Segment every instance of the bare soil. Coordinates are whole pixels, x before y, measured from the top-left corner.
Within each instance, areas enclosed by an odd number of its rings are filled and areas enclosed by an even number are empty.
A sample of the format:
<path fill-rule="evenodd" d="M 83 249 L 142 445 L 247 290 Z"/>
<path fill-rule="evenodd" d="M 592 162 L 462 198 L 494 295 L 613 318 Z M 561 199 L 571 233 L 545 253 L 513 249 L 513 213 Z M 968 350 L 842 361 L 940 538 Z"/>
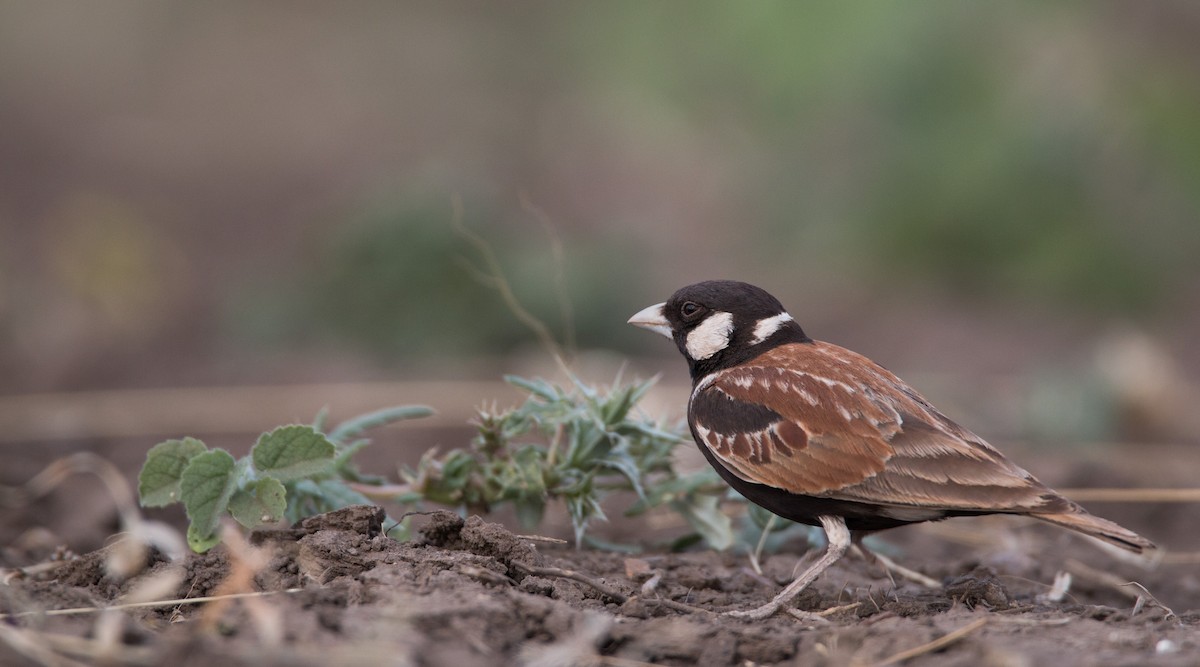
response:
<path fill-rule="evenodd" d="M 848 555 L 798 598 L 796 608 L 823 616 L 799 618 L 783 613 L 759 622 L 720 615 L 723 611 L 756 607 L 776 593 L 802 561 L 820 551 L 798 543 L 766 557 L 759 575 L 744 555 L 706 551 L 630 555 L 575 548 L 515 534 L 500 525 L 443 511 L 418 518 L 419 538 L 403 544 L 381 535 L 382 509 L 358 506 L 311 518 L 292 528 L 256 531 L 250 541 L 271 557 L 247 575 L 244 555 L 222 547 L 186 559 L 182 581 L 165 597 L 192 598 L 230 591 L 229 580 L 244 576 L 247 590 L 275 593 L 222 604 L 179 604 L 129 609 L 115 627 L 95 613 L 51 617 L 27 611 L 110 605 L 169 564 L 155 553 L 141 575 L 119 582 L 105 573 L 109 547 L 52 565 L 10 570 L 0 601 L 0 613 L 26 613 L 1 620 L 0 664 L 84 664 L 102 660 L 98 641 L 74 648 L 52 638 L 109 638 L 112 664 L 232 665 L 363 664 L 454 666 L 526 664 L 531 665 L 853 665 L 898 664 L 906 651 L 919 653 L 903 665 L 1195 665 L 1200 663 L 1200 589 L 1194 565 L 1161 563 L 1154 567 L 1123 560 L 1063 531 L 999 518 L 959 520 L 891 532 L 882 547 L 943 584 L 936 589 L 889 578 L 878 567 Z M 1073 583 L 1060 601 L 1046 598 L 1057 572 L 1073 571 Z M 28 556 L 9 546 L 2 564 Z M 925 645 L 949 635 L 941 649 Z M 1154 598 L 1135 586 L 1118 585 L 1137 580 Z"/>

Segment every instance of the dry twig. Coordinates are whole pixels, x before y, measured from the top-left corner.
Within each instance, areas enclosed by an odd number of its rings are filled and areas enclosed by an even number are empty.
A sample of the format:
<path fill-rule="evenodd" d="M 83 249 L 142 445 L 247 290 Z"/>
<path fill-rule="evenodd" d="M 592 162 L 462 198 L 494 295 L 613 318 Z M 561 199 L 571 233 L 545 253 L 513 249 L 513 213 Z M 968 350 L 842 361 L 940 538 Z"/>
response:
<path fill-rule="evenodd" d="M 927 643 L 895 654 L 879 662 L 871 663 L 871 667 L 885 667 L 899 663 L 909 659 L 939 650 L 957 641 L 978 630 L 988 623 L 988 618 L 984 617 Z"/>
<path fill-rule="evenodd" d="M 1074 559 L 1068 559 L 1065 566 L 1073 575 L 1094 581 L 1109 587 L 1120 594 L 1135 600 L 1135 606 L 1131 612 L 1131 616 L 1135 615 L 1141 611 L 1147 602 L 1165 611 L 1168 618 L 1177 617 L 1173 610 L 1163 604 L 1143 585 L 1137 582 L 1124 581 L 1119 577 L 1111 573 L 1094 568 Z"/>
<path fill-rule="evenodd" d="M 533 566 L 517 561 L 512 561 L 512 565 L 530 575 L 539 576 L 563 578 L 572 580 L 587 585 L 603 595 L 621 604 L 625 603 L 629 598 L 625 595 L 590 577 L 575 571 L 558 568 Z"/>

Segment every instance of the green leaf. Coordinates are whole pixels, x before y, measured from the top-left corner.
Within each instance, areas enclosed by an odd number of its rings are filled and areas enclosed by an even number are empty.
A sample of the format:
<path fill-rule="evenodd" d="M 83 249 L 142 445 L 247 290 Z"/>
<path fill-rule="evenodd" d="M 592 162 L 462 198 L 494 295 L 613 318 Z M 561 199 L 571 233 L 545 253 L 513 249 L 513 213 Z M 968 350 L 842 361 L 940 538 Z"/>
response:
<path fill-rule="evenodd" d="M 262 478 L 246 487 L 235 492 L 230 499 L 228 508 L 233 517 L 246 528 L 253 528 L 261 524 L 275 522 L 283 518 L 287 503 L 285 486 L 275 478 Z"/>
<path fill-rule="evenodd" d="M 380 475 L 362 473 L 351 460 L 354 455 L 371 442 L 365 439 L 359 439 L 343 446 L 336 455 L 333 465 L 335 478 L 339 478 L 346 481 L 378 485 L 388 483 L 388 477 Z"/>
<path fill-rule="evenodd" d="M 685 500 L 671 501 L 671 507 L 684 516 L 692 527 L 702 536 L 709 546 L 716 550 L 725 550 L 734 543 L 734 535 L 730 518 L 719 510 L 719 498 L 715 496 L 703 495 L 691 497 Z"/>
<path fill-rule="evenodd" d="M 547 401 L 554 401 L 562 398 L 561 394 L 557 387 L 543 380 L 537 379 L 528 379 L 513 375 L 505 375 L 504 380 L 511 385 L 524 390 Z"/>
<path fill-rule="evenodd" d="M 196 531 L 196 524 L 192 524 L 188 526 L 187 535 L 187 541 L 190 548 L 197 553 L 204 553 L 216 545 L 221 541 L 220 536 L 215 533 L 206 537 L 199 536 Z"/>
<path fill-rule="evenodd" d="M 208 450 L 204 443 L 194 438 L 185 438 L 181 440 L 168 440 L 154 446 L 147 454 L 146 460 L 139 474 L 138 485 L 140 504 L 145 507 L 159 507 L 180 501 L 180 477 L 191 458 Z"/>
<path fill-rule="evenodd" d="M 255 469 L 281 481 L 287 481 L 309 477 L 329 472 L 332 468 L 336 448 L 330 440 L 309 425 L 290 425 L 280 427 L 261 436 L 251 452 Z"/>
<path fill-rule="evenodd" d="M 323 433 L 325 432 L 325 427 L 327 423 L 329 411 L 328 406 L 323 406 L 316 415 L 312 424 L 313 428 L 317 431 Z"/>
<path fill-rule="evenodd" d="M 412 405 L 386 408 L 362 415 L 341 423 L 329 433 L 329 439 L 338 442 L 347 442 L 367 430 L 399 421 L 421 418 L 433 415 L 435 411 L 430 407 L 421 405 Z"/>
<path fill-rule="evenodd" d="M 361 493 L 351 488 L 340 480 L 326 479 L 315 483 L 320 492 L 322 497 L 331 510 L 356 504 L 375 505 L 373 501 Z"/>
<path fill-rule="evenodd" d="M 646 496 L 641 479 L 642 472 L 634 458 L 630 455 L 626 446 L 622 444 L 612 449 L 606 457 L 598 461 L 598 465 L 607 467 L 615 470 L 624 476 L 629 482 L 640 500 L 646 500 Z"/>
<path fill-rule="evenodd" d="M 190 521 L 189 532 L 189 544 L 210 540 L 216 531 L 221 517 L 227 508 L 230 498 L 236 490 L 235 460 L 227 451 L 216 449 L 199 454 L 193 457 L 182 472 L 180 483 L 180 495 Z"/>
<path fill-rule="evenodd" d="M 372 500 L 352 489 L 339 479 L 326 479 L 318 481 L 303 479 L 293 483 L 287 497 L 287 506 L 284 516 L 290 521 L 295 522 L 304 517 L 356 504 L 374 504 Z"/>

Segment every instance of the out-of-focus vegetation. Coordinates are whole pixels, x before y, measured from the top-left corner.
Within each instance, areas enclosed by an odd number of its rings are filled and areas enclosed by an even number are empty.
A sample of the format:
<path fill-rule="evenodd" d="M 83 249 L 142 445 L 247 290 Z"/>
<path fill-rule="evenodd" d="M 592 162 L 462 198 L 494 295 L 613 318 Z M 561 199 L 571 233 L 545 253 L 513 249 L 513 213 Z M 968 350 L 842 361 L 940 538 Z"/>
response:
<path fill-rule="evenodd" d="M 580 347 L 645 352 L 646 346 L 623 322 L 625 315 L 689 281 L 734 276 L 771 287 L 819 337 L 855 344 L 874 340 L 901 367 L 928 341 L 958 370 L 1055 363 L 1077 348 L 1078 334 L 1132 319 L 1174 341 L 1194 338 L 1200 281 L 1200 56 L 1200 11 L 1182 1 L 1067 3 L 584 3 L 338 7 L 169 3 L 61 8 L 47 2 L 0 6 L 0 342 L 0 392 L 209 381 L 287 366 L 277 359 L 329 358 L 330 349 L 384 372 L 515 353 L 533 342 L 472 272 L 472 247 L 450 229 L 452 197 L 466 200 L 466 225 L 492 244 L 529 309 L 565 337 L 550 236 L 522 196 L 546 213 L 562 246 L 574 336 Z M 887 344 L 891 330 L 902 330 L 916 345 Z"/>
<path fill-rule="evenodd" d="M 414 360 L 462 354 L 469 358 L 509 351 L 530 344 L 528 332 L 498 296 L 488 276 L 480 273 L 478 252 L 453 226 L 448 198 L 442 205 L 413 208 L 382 207 L 312 239 L 305 253 L 310 263 L 303 272 L 241 295 L 230 317 L 234 335 L 247 337 L 262 345 L 320 341 L 333 345 L 353 345 L 382 360 Z M 505 273 L 528 308 L 569 346 L 603 347 L 625 339 L 625 326 L 611 315 L 627 309 L 625 296 L 635 289 L 637 275 L 621 272 L 607 276 L 612 257 L 634 257 L 640 250 L 615 238 L 571 248 L 569 258 L 555 260 L 550 237 L 540 232 L 535 221 L 529 219 L 519 240 L 502 236 L 486 241 L 505 262 Z"/>

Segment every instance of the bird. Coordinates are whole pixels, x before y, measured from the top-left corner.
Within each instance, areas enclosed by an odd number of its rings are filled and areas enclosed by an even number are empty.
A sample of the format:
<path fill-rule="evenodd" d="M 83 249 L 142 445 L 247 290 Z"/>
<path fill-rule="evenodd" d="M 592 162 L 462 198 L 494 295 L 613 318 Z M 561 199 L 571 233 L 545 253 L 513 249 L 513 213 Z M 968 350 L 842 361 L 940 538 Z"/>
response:
<path fill-rule="evenodd" d="M 1137 553 L 1155 548 L 1152 542 L 1113 522 L 1093 515 L 1042 483 L 980 437 L 946 417 L 914 388 L 869 358 L 840 346 L 810 338 L 777 298 L 759 287 L 740 281 L 710 280 L 682 287 L 667 300 L 638 311 L 627 322 L 671 338 L 688 362 L 692 385 L 686 416 L 694 440 L 715 472 L 746 499 L 785 519 L 822 528 L 827 538 L 826 552 L 768 603 L 752 610 L 727 612 L 743 618 L 764 619 L 785 606 L 855 544 L 870 558 L 861 541 L 867 534 L 904 525 L 961 516 L 997 514 L 1025 515 L 1088 535 Z"/>

